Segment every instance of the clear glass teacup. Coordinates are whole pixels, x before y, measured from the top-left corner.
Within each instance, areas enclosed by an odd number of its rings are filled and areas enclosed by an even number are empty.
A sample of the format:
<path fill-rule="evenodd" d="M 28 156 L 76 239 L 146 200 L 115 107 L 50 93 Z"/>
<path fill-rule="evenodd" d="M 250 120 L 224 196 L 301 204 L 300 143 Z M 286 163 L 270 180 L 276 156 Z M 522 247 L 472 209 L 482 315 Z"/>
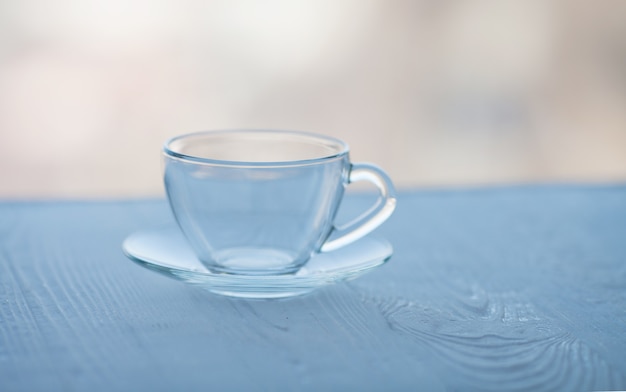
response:
<path fill-rule="evenodd" d="M 164 182 L 171 208 L 182 231 L 201 262 L 213 272 L 254 275 L 270 275 L 294 273 L 304 265 L 315 253 L 332 251 L 363 237 L 384 222 L 394 211 L 396 203 L 394 187 L 386 173 L 375 165 L 349 162 L 349 147 L 339 139 L 303 132 L 268 130 L 227 130 L 202 132 L 178 136 L 167 141 L 164 146 Z M 380 196 L 374 206 L 346 225 L 336 227 L 334 220 L 347 184 L 357 181 L 370 181 L 380 190 Z"/>

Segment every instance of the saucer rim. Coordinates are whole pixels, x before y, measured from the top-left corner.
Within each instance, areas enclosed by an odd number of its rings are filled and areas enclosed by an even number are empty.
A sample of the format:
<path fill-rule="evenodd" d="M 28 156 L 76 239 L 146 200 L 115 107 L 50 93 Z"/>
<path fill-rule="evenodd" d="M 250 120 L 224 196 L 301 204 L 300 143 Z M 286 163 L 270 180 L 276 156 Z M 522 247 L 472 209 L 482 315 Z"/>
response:
<path fill-rule="evenodd" d="M 216 294 L 234 297 L 255 298 L 277 298 L 290 297 L 305 294 L 323 286 L 354 279 L 370 271 L 387 263 L 393 255 L 393 248 L 387 239 L 371 234 L 358 241 L 370 240 L 376 242 L 387 249 L 383 257 L 369 257 L 351 269 L 344 268 L 332 270 L 307 270 L 306 265 L 298 272 L 306 272 L 301 275 L 292 274 L 272 275 L 243 275 L 220 273 L 213 272 L 207 269 L 201 270 L 195 270 L 161 262 L 150 257 L 141 257 L 131 252 L 128 245 L 134 236 L 150 233 L 156 234 L 174 230 L 175 227 L 167 226 L 138 230 L 128 235 L 122 243 L 122 252 L 133 262 L 147 269 L 188 284 L 199 286 Z M 199 265 L 203 266 L 197 258 Z"/>

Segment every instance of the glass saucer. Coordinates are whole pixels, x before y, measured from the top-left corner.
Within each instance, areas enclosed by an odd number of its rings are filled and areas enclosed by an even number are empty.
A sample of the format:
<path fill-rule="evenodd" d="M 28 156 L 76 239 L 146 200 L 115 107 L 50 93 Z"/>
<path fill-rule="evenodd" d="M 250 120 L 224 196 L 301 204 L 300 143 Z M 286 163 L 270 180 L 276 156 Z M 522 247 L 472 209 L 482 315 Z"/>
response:
<path fill-rule="evenodd" d="M 304 267 L 294 274 L 257 276 L 216 273 L 210 271 L 198 260 L 177 226 L 158 229 L 150 229 L 134 233 L 127 237 L 123 244 L 124 253 L 133 261 L 146 268 L 184 282 L 204 288 L 214 293 L 233 297 L 254 298 L 282 298 L 304 294 L 326 285 L 355 278 L 385 263 L 391 257 L 393 250 L 388 241 L 377 237 L 368 236 L 337 250 L 314 255 Z"/>

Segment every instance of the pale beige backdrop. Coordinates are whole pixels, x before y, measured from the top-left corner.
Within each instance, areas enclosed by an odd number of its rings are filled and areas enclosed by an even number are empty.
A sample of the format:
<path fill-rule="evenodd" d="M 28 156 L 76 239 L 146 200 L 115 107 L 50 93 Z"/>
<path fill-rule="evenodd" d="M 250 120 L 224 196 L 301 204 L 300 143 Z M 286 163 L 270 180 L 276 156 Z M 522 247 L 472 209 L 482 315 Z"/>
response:
<path fill-rule="evenodd" d="M 41 1 L 0 1 L 0 198 L 145 196 L 162 194 L 159 151 L 164 138 L 197 130 L 247 127 L 293 129 L 324 133 L 344 139 L 352 146 L 354 160 L 376 162 L 389 171 L 399 187 L 432 187 L 539 182 L 621 182 L 626 180 L 626 1 L 517 1 L 257 0 L 199 1 L 114 0 L 98 1 L 74 0 Z"/>

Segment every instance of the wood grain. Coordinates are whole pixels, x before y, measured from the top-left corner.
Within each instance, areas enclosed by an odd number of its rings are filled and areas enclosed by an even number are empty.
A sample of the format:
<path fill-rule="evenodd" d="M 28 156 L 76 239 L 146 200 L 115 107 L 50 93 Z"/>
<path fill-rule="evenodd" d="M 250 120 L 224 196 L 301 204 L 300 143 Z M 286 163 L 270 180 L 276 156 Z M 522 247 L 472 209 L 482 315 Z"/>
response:
<path fill-rule="evenodd" d="M 123 256 L 120 246 L 126 235 L 143 228 L 173 223 L 164 200 L 80 202 L 0 202 L 0 391 L 75 390 L 344 390 L 626 390 L 626 240 L 626 188 L 619 186 L 591 187 L 564 186 L 429 192 L 407 192 L 400 194 L 398 212 L 378 231 L 395 246 L 395 253 L 389 264 L 353 282 L 329 287 L 298 299 L 255 301 L 222 298 L 139 268 Z M 370 203 L 366 196 L 351 196 L 342 213 L 348 216 Z"/>

